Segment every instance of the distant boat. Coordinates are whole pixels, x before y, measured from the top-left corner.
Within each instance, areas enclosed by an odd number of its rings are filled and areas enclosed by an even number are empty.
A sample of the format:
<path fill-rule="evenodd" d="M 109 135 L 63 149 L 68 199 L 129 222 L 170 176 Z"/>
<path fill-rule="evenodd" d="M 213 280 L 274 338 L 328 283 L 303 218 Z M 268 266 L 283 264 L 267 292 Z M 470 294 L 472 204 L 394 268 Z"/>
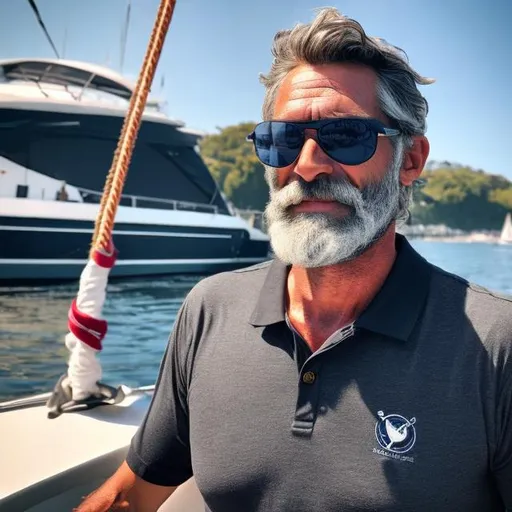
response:
<path fill-rule="evenodd" d="M 505 218 L 504 224 L 501 233 L 499 241 L 500 244 L 512 244 L 512 217 L 510 213 L 508 213 Z"/>

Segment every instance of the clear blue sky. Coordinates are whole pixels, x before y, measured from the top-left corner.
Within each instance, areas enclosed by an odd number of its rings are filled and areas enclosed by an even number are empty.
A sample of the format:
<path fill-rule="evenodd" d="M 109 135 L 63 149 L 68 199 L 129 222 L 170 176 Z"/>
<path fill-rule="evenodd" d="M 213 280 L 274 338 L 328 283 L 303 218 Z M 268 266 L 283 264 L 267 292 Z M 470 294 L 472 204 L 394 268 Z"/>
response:
<path fill-rule="evenodd" d="M 270 47 L 273 35 L 277 30 L 310 20 L 315 8 L 330 4 L 360 22 L 369 34 L 382 37 L 406 50 L 412 64 L 420 73 L 437 79 L 436 84 L 422 88 L 430 104 L 427 132 L 431 142 L 431 159 L 451 160 L 512 178 L 512 132 L 510 128 L 512 119 L 512 32 L 512 0 L 398 0 L 344 0 L 324 4 L 314 0 L 178 0 L 155 81 L 154 93 L 160 93 L 160 77 L 165 74 L 165 86 L 161 93 L 167 101 L 170 115 L 183 120 L 191 127 L 214 132 L 215 127 L 260 119 L 263 89 L 258 80 L 258 73 L 267 71 L 271 61 Z M 37 5 L 60 52 L 65 45 L 65 57 L 108 65 L 119 71 L 121 33 L 128 0 L 37 0 Z M 19 57 L 53 57 L 53 53 L 26 0 L 2 0 L 0 4 L 0 58 Z M 158 4 L 158 0 L 132 0 L 132 11 L 123 73 L 134 76 L 138 73 Z"/>

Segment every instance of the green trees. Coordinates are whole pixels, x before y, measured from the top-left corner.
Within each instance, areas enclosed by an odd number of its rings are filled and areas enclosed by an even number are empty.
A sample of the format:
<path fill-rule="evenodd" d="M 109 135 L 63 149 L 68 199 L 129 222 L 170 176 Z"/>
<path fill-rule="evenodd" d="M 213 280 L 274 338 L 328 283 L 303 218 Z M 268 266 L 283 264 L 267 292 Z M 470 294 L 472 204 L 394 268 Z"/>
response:
<path fill-rule="evenodd" d="M 421 177 L 426 182 L 423 186 L 415 189 L 414 196 L 415 201 L 411 211 L 413 224 L 445 224 L 450 227 L 467 230 L 480 229 L 500 229 L 507 211 L 512 211 L 512 182 L 501 176 L 488 174 L 483 171 L 448 162 L 430 162 Z M 228 198 L 240 209 L 250 209 L 263 210 L 268 200 L 268 188 L 264 178 L 264 169 L 256 157 L 251 143 L 244 139 L 252 131 L 256 123 L 252 122 L 244 122 L 237 125 L 229 126 L 203 139 L 200 145 L 201 153 L 213 176 Z"/>
<path fill-rule="evenodd" d="M 209 135 L 202 140 L 200 145 L 201 153 L 214 178 L 226 195 L 238 208 L 263 210 L 268 200 L 268 187 L 264 179 L 264 168 L 255 155 L 252 143 L 245 141 L 246 137 L 253 129 L 256 123 L 247 122 L 224 128 L 217 134 Z"/>
<path fill-rule="evenodd" d="M 502 176 L 488 174 L 481 170 L 475 170 L 469 167 L 458 166 L 446 162 L 434 170 L 425 170 L 421 177 L 425 181 L 425 185 L 414 192 L 414 204 L 411 210 L 412 223 L 433 224 L 445 224 L 450 227 L 466 230 L 491 229 L 501 229 L 506 212 L 512 210 L 512 183 Z"/>

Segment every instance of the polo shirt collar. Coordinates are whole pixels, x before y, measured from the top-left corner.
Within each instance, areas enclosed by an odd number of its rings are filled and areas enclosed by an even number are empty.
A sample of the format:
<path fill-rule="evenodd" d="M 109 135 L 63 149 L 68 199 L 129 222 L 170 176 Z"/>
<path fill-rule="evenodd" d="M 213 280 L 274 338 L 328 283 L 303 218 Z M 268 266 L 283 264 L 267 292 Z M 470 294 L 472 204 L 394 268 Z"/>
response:
<path fill-rule="evenodd" d="M 290 267 L 277 258 L 271 261 L 262 287 L 257 302 L 250 319 L 250 323 L 255 326 L 265 326 L 285 321 L 286 301 L 286 294 L 287 278 Z"/>
<path fill-rule="evenodd" d="M 408 339 L 422 312 L 430 288 L 431 265 L 413 249 L 405 237 L 397 234 L 396 239 L 397 256 L 394 264 L 383 286 L 367 308 L 355 322 L 356 328 L 361 328 L 405 341 Z M 273 259 L 270 265 L 255 308 L 250 319 L 250 323 L 255 326 L 265 326 L 285 321 L 286 299 L 286 286 L 289 267 L 278 259 Z"/>
<path fill-rule="evenodd" d="M 423 311 L 430 286 L 432 266 L 414 250 L 406 238 L 397 234 L 396 239 L 397 257 L 390 273 L 383 286 L 366 309 L 355 322 L 355 326 L 405 341 L 408 339 Z"/>

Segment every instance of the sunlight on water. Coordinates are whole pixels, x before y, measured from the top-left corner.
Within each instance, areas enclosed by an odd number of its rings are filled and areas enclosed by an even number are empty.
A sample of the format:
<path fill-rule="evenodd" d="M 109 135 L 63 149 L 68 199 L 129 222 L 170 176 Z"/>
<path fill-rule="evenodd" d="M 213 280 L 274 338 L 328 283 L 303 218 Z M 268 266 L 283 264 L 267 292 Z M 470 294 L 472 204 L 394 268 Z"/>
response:
<path fill-rule="evenodd" d="M 0 400 L 51 390 L 58 378 L 66 369 L 67 350 L 64 345 L 64 337 L 67 332 L 67 312 L 71 301 L 76 295 L 76 285 L 7 289 L 0 290 Z M 114 385 L 122 383 L 132 386 L 154 383 L 162 355 L 177 312 L 186 295 L 200 277 L 173 277 L 154 280 L 134 280 L 109 284 L 104 314 L 109 323 L 109 329 L 101 356 L 105 382 Z M 512 294 L 512 247 L 486 244 L 444 243 L 413 241 L 413 246 L 432 263 L 490 289 Z"/>

